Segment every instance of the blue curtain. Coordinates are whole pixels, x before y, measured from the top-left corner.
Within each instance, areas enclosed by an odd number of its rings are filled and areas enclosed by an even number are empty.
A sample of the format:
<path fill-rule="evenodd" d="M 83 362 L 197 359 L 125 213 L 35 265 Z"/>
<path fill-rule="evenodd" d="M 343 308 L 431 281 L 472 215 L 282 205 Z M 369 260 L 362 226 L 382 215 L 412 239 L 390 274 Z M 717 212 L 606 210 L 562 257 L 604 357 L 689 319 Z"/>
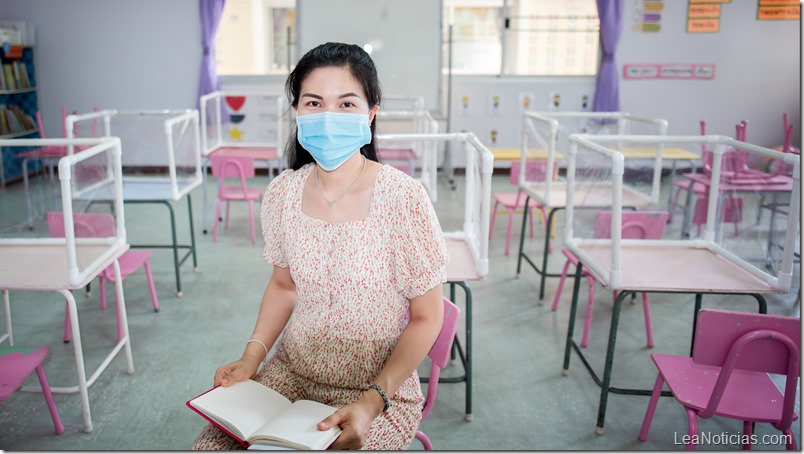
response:
<path fill-rule="evenodd" d="M 198 97 L 220 89 L 215 65 L 214 50 L 215 38 L 224 7 L 225 0 L 199 0 L 200 8 L 200 12 L 203 54 L 202 59 L 200 81 L 198 93 Z"/>
<path fill-rule="evenodd" d="M 600 22 L 600 41 L 603 52 L 603 56 L 596 80 L 596 85 L 593 103 L 593 112 L 614 112 L 620 110 L 619 95 L 619 74 L 615 60 L 615 55 L 621 32 L 623 7 L 623 0 L 596 0 Z"/>

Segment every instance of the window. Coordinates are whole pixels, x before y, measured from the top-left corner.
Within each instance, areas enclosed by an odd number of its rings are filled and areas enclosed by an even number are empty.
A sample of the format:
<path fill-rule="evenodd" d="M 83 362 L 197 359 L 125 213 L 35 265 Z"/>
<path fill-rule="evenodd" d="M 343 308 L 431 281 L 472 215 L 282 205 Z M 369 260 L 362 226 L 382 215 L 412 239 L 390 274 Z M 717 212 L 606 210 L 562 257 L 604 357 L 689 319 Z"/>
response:
<path fill-rule="evenodd" d="M 585 76 L 597 74 L 599 45 L 599 21 L 595 0 L 444 0 L 445 43 L 449 41 L 448 30 L 452 23 L 452 70 L 454 74 L 480 74 Z M 450 58 L 444 58 L 446 66 Z"/>
<path fill-rule="evenodd" d="M 288 74 L 288 61 L 295 61 L 295 0 L 226 0 L 215 43 L 216 68 L 219 75 L 247 75 Z"/>

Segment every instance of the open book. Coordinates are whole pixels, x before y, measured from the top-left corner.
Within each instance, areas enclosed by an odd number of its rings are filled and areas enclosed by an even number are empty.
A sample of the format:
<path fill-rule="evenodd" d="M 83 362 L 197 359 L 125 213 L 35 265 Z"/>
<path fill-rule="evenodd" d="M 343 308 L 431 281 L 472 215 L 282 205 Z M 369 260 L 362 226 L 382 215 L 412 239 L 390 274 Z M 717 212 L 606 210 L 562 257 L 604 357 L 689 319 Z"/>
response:
<path fill-rule="evenodd" d="M 341 431 L 338 427 L 325 431 L 317 430 L 316 425 L 338 409 L 318 402 L 302 400 L 291 403 L 288 399 L 275 391 L 252 380 L 246 380 L 227 387 L 218 386 L 188 401 L 187 406 L 236 439 L 246 448 L 252 445 L 266 445 L 308 450 L 324 450 L 337 438 Z"/>

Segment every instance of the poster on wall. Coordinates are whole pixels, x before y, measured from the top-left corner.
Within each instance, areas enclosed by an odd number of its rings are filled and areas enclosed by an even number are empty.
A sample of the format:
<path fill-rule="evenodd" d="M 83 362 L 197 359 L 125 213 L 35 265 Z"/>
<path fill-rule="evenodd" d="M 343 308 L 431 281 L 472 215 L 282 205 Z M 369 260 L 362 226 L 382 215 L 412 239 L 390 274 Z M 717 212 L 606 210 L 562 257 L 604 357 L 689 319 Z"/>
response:
<path fill-rule="evenodd" d="M 664 4 L 663 0 L 635 0 L 634 24 L 632 28 L 638 32 L 649 33 L 659 32 L 661 28 L 661 14 L 664 8 Z"/>
<path fill-rule="evenodd" d="M 520 93 L 518 97 L 519 101 L 519 108 L 520 114 L 528 110 L 532 110 L 533 106 L 533 101 L 534 97 L 533 93 Z"/>
<path fill-rule="evenodd" d="M 720 26 L 720 20 L 723 3 L 730 3 L 730 0 L 689 0 L 687 11 L 687 22 L 686 31 L 689 33 L 714 33 L 719 32 Z"/>
<path fill-rule="evenodd" d="M 715 73 L 715 64 L 706 64 L 624 64 L 623 77 L 625 79 L 714 79 Z"/>
<path fill-rule="evenodd" d="M 500 141 L 499 132 L 498 128 L 494 127 L 493 127 L 488 130 L 487 136 L 486 136 L 488 141 L 489 147 L 493 147 L 497 146 Z"/>
<path fill-rule="evenodd" d="M 470 96 L 467 94 L 465 94 L 460 97 L 460 107 L 459 112 L 460 116 L 468 116 L 470 113 Z"/>
<path fill-rule="evenodd" d="M 758 0 L 757 20 L 762 21 L 785 20 L 800 20 L 800 8 L 801 6 L 799 0 Z"/>
<path fill-rule="evenodd" d="M 502 96 L 498 93 L 491 93 L 488 100 L 489 104 L 488 105 L 488 113 L 492 116 L 496 116 L 500 115 L 501 109 Z"/>

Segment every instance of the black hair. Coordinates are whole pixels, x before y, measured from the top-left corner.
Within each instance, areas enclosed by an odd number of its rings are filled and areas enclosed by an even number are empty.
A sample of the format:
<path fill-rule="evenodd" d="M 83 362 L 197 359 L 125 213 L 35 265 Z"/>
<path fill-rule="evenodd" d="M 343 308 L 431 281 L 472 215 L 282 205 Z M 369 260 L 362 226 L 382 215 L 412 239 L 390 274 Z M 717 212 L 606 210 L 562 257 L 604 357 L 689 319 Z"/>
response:
<path fill-rule="evenodd" d="M 285 85 L 285 91 L 291 106 L 297 107 L 303 81 L 316 69 L 324 67 L 347 67 L 354 78 L 361 84 L 370 108 L 380 104 L 381 98 L 381 90 L 376 68 L 372 59 L 361 47 L 351 44 L 329 42 L 318 46 L 308 52 L 302 57 L 289 75 Z M 306 164 L 314 162 L 314 158 L 310 154 L 298 141 L 295 127 L 286 146 L 286 153 L 288 168 L 297 170 Z M 361 147 L 360 153 L 368 159 L 379 163 L 375 143 L 376 116 L 370 124 L 371 136 L 371 142 Z"/>

